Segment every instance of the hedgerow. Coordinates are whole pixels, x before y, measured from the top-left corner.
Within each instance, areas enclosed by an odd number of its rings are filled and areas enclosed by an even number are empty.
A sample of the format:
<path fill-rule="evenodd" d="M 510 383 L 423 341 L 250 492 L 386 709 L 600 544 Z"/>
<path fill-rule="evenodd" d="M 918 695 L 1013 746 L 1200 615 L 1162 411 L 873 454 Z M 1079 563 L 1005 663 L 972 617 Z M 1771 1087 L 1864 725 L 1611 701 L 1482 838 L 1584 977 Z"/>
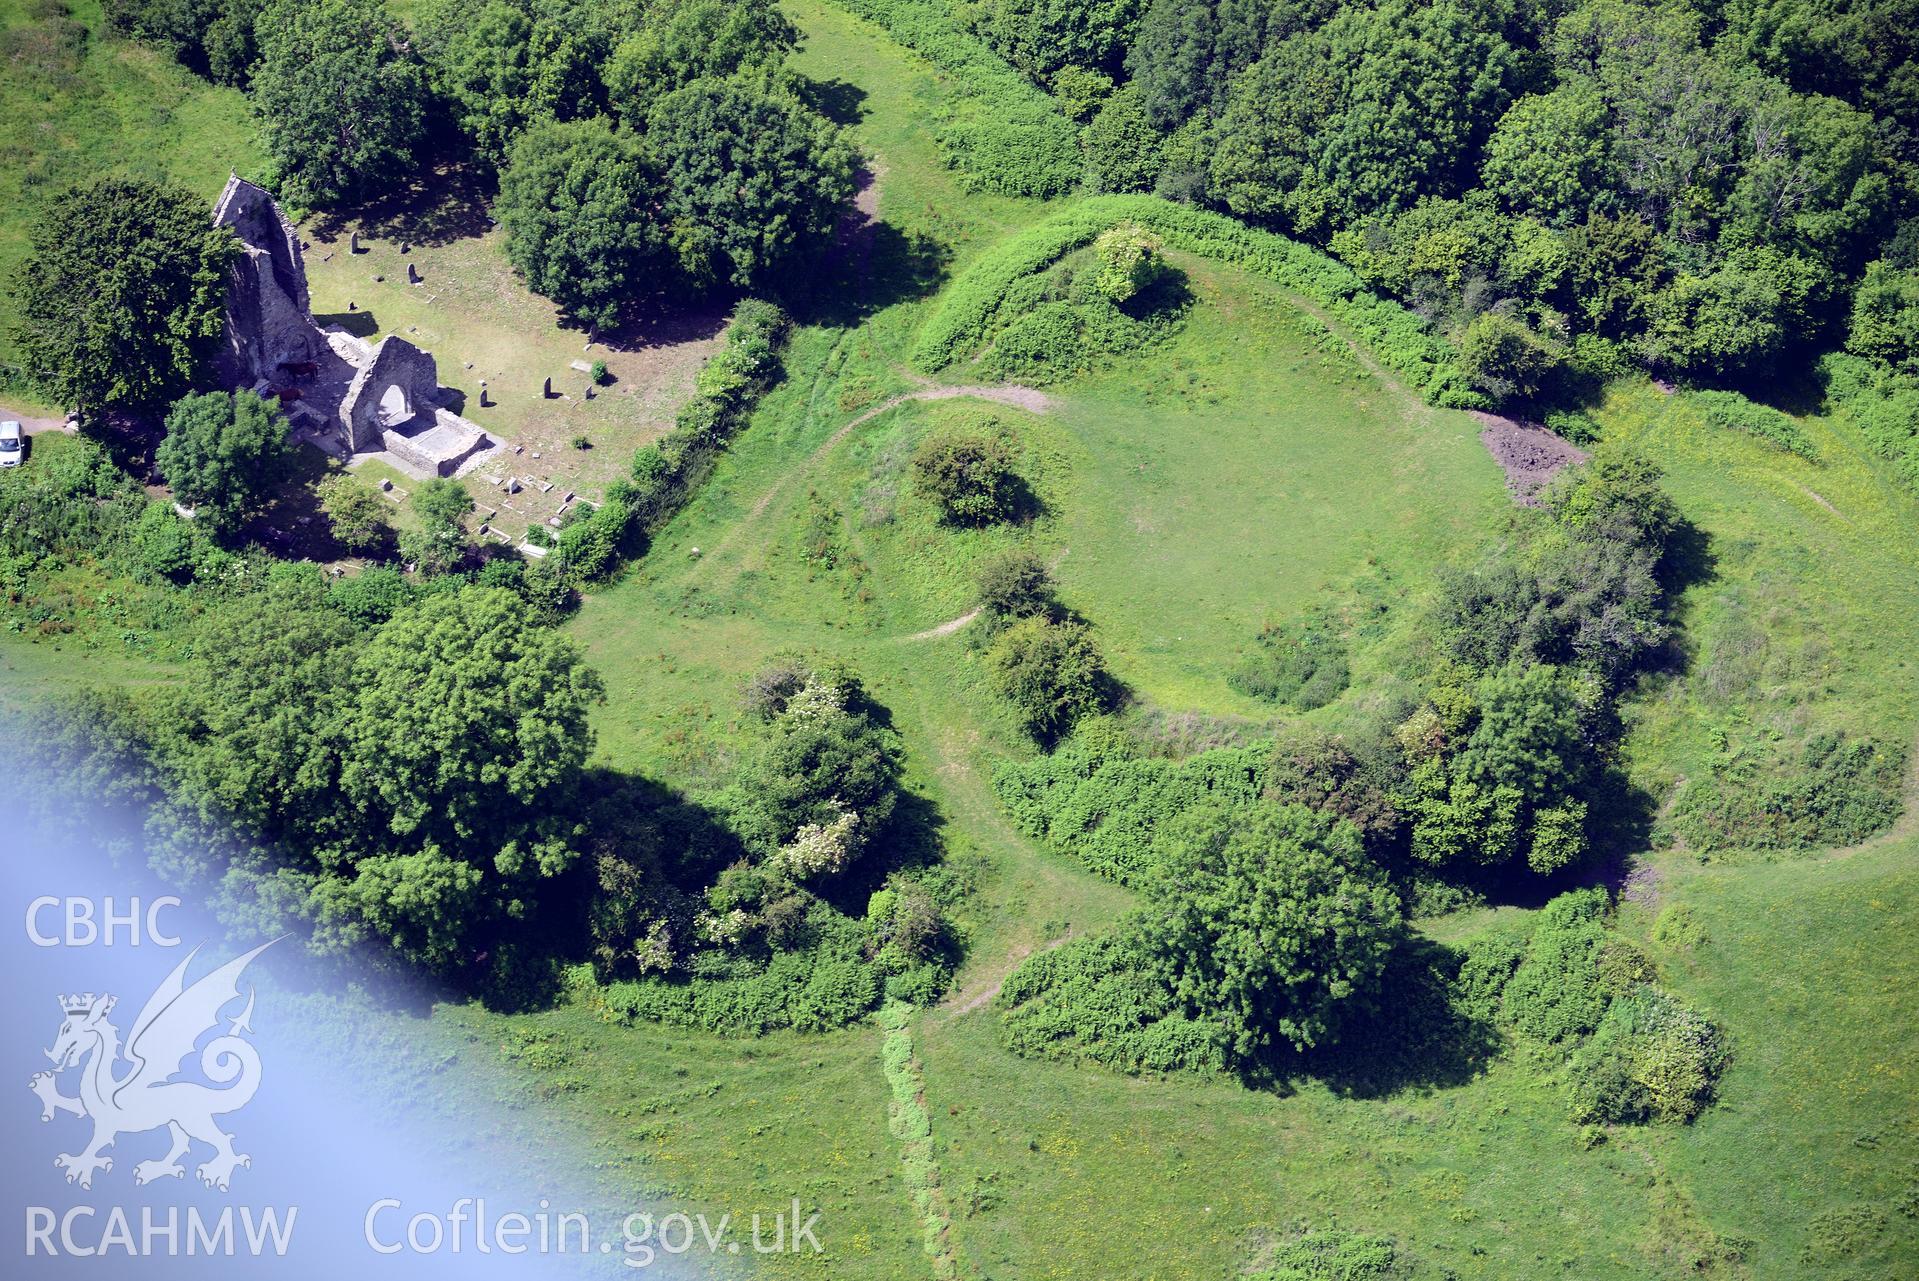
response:
<path fill-rule="evenodd" d="M 1087 247 L 1068 252 L 1040 272 L 1017 281 L 1007 294 L 999 314 L 1009 319 L 994 329 L 989 346 L 977 356 L 977 375 L 1003 380 L 1033 382 L 1059 381 L 1111 365 L 1122 358 L 1137 360 L 1145 347 L 1169 338 L 1181 325 L 1193 299 L 1183 274 L 1164 260 L 1159 239 L 1136 224 L 1122 221 Z"/>
<path fill-rule="evenodd" d="M 1876 451 L 1890 460 L 1904 484 L 1919 491 L 1919 375 L 1882 366 L 1851 353 L 1832 353 L 1821 359 L 1819 370 L 1829 405 L 1855 422 Z"/>
<path fill-rule="evenodd" d="M 1092 1061 L 1123 1072 L 1221 1071 L 1224 1067 L 1224 1039 L 1220 1027 L 1188 1018 L 1180 1010 L 1164 977 L 1151 972 L 1133 930 L 1123 929 L 1114 936 L 1076 940 L 1027 960 L 1006 981 L 996 1002 L 1003 1013 L 1000 1032 L 1009 1049 L 1028 1057 Z"/>
<path fill-rule="evenodd" d="M 991 341 L 1004 318 L 1016 314 L 1015 295 L 1021 283 L 1119 223 L 1131 221 L 1158 235 L 1167 246 L 1252 271 L 1304 296 L 1351 330 L 1380 361 L 1438 406 L 1477 407 L 1486 400 L 1472 389 L 1456 352 L 1416 314 L 1369 291 L 1355 272 L 1325 254 L 1278 234 L 1246 227 L 1225 216 L 1138 194 L 1088 197 L 1000 243 L 953 283 L 916 340 L 911 359 L 924 370 L 938 370 L 968 357 Z"/>
<path fill-rule="evenodd" d="M 661 439 L 637 451 L 628 481 L 610 485 L 605 500 L 591 515 L 564 528 L 553 537 L 553 548 L 538 570 L 576 588 L 605 578 L 637 541 L 651 535 L 682 507 L 711 469 L 714 459 L 746 420 L 754 403 L 778 375 L 780 350 L 790 323 L 783 310 L 768 301 L 749 299 L 741 303 L 725 333 L 725 345 L 697 375 L 694 396 L 679 410 L 675 427 Z"/>
<path fill-rule="evenodd" d="M 849 931 L 848 936 L 805 951 L 779 952 L 764 960 L 739 956 L 711 957 L 689 978 L 651 978 L 611 983 L 603 989 L 604 1008 L 622 1022 L 649 1020 L 733 1035 L 756 1035 L 783 1028 L 822 1032 L 855 1021 L 874 1009 L 882 995 L 882 981 L 875 967 L 861 953 Z"/>
<path fill-rule="evenodd" d="M 893 1099 L 889 1106 L 889 1129 L 899 1143 L 903 1179 L 912 1193 L 921 1228 L 922 1242 L 936 1277 L 944 1281 L 958 1276 L 958 1256 L 952 1240 L 950 1212 L 935 1155 L 931 1119 L 925 1104 L 923 1075 L 914 1052 L 910 1020 L 911 1006 L 894 1000 L 881 1007 L 877 1017 L 884 1031 L 881 1049 L 882 1066 Z"/>
<path fill-rule="evenodd" d="M 1566 893 L 1548 904 L 1534 926 L 1526 952 L 1504 989 L 1504 1013 L 1518 1030 L 1538 1040 L 1553 1043 L 1571 1041 L 1591 1032 L 1604 1016 L 1609 998 L 1601 982 L 1600 955 L 1606 943 L 1604 914 L 1608 904 L 1604 891 L 1597 888 Z"/>
<path fill-rule="evenodd" d="M 954 21 L 950 7 L 927 0 L 836 0 L 841 6 L 882 26 L 896 41 L 919 54 L 949 76 L 956 98 L 942 113 L 935 130 L 935 141 L 943 157 L 969 189 L 1043 198 L 1065 194 L 1080 185 L 1084 168 L 1078 144 L 1078 129 L 1045 94 Z"/>
<path fill-rule="evenodd" d="M 275 584 L 297 580 L 318 590 L 319 570 L 309 562 L 284 562 L 257 548 L 236 550 L 220 545 L 203 523 L 179 516 L 168 501 L 149 497 L 138 483 L 119 469 L 101 446 L 87 438 L 50 435 L 36 442 L 31 465 L 0 471 L 0 610 L 6 630 L 56 636 L 104 618 L 60 580 L 69 568 L 92 565 L 126 585 L 109 613 L 121 643 L 190 652 L 190 620 L 206 609 Z"/>
<path fill-rule="evenodd" d="M 1415 1275 L 1415 1262 L 1402 1253 L 1393 1238 L 1332 1228 L 1318 1231 L 1302 1231 L 1297 1237 L 1271 1245 L 1260 1271 L 1244 1274 L 1245 1281 L 1387 1281 Z"/>
<path fill-rule="evenodd" d="M 1784 451 L 1812 461 L 1818 461 L 1816 448 L 1795 420 L 1781 411 L 1753 401 L 1735 392 L 1716 390 L 1694 390 L 1684 394 L 1684 401 L 1696 408 L 1709 423 L 1716 427 L 1743 432 Z"/>

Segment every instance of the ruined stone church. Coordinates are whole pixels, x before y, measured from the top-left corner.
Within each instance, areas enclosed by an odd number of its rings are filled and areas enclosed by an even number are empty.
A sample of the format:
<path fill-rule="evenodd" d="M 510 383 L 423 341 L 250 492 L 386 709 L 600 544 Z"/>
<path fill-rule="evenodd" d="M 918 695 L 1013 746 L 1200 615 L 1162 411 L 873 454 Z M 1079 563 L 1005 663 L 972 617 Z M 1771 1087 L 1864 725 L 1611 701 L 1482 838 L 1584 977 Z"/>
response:
<path fill-rule="evenodd" d="M 245 250 L 231 271 L 227 292 L 224 345 L 216 362 L 224 384 L 280 400 L 296 436 L 339 457 L 383 451 L 404 470 L 423 476 L 453 476 L 499 451 L 501 445 L 477 425 L 446 407 L 457 395 L 439 386 L 435 358 L 403 338 L 391 334 L 372 345 L 335 324 L 323 329 L 312 316 L 300 238 L 271 194 L 234 174 L 214 207 L 213 222 L 233 230 Z"/>

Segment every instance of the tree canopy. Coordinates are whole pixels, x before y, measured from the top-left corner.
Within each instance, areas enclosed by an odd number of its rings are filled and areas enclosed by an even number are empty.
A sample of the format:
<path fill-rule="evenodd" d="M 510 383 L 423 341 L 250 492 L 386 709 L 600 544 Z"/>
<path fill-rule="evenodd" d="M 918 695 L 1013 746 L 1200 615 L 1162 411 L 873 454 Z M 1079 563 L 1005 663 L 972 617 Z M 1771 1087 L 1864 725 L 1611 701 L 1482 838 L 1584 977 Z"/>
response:
<path fill-rule="evenodd" d="M 742 814 L 747 829 L 765 851 L 791 850 L 802 837 L 844 831 L 836 839 L 843 851 L 835 870 L 888 822 L 896 805 L 902 767 L 902 748 L 895 733 L 878 722 L 858 683 L 808 670 L 791 695 L 776 695 L 768 707 L 770 716 L 742 776 Z"/>
<path fill-rule="evenodd" d="M 345 714 L 341 782 L 344 793 L 394 836 L 465 851 L 485 848 L 488 862 L 502 872 L 555 873 L 568 861 L 562 838 L 569 826 L 561 801 L 592 744 L 586 715 L 601 689 L 571 640 L 534 622 L 522 605 L 504 590 L 473 587 L 430 597 L 385 625 L 361 648 L 354 669 L 357 687 Z"/>
<path fill-rule="evenodd" d="M 235 393 L 212 392 L 185 397 L 176 403 L 166 418 L 166 434 L 156 450 L 154 460 L 176 498 L 216 531 L 229 531 L 259 506 L 272 487 L 284 479 L 288 471 L 290 448 L 287 423 L 278 406 L 244 388 Z"/>
<path fill-rule="evenodd" d="M 1402 934 L 1402 910 L 1383 874 L 1363 857 L 1357 830 L 1294 806 L 1262 806 L 1248 813 L 1213 806 L 1189 813 L 1165 832 L 1144 935 L 1155 964 L 1190 1017 L 1217 1024 L 1231 1060 L 1245 1065 L 1278 1048 L 1306 1049 L 1332 1039 L 1348 1012 L 1366 1007 Z"/>
<path fill-rule="evenodd" d="M 420 21 L 424 58 L 431 81 L 451 103 L 453 120 L 482 160 L 496 167 L 505 163 L 518 139 L 530 127 L 547 122 L 589 118 L 607 110 L 608 93 L 603 74 L 609 55 L 628 29 L 634 6 L 567 0 L 441 0 L 428 6 Z"/>
<path fill-rule="evenodd" d="M 612 326 L 630 300 L 671 284 L 662 228 L 655 213 L 661 196 L 661 180 L 637 140 L 599 120 L 537 125 L 521 138 L 503 175 L 495 211 L 506 230 L 507 256 L 533 289 L 590 324 Z"/>
<path fill-rule="evenodd" d="M 226 272 L 240 248 L 229 230 L 210 227 L 205 204 L 185 190 L 136 179 L 105 179 L 66 191 L 51 201 L 30 232 L 30 250 L 15 279 L 21 319 L 16 336 L 30 374 L 51 396 L 89 416 L 117 410 L 154 410 L 167 405 L 205 379 L 223 327 Z"/>
<path fill-rule="evenodd" d="M 336 542 L 351 552 L 368 552 L 376 550 L 391 537 L 392 530 L 387 517 L 387 503 L 370 487 L 343 473 L 328 476 L 315 488 Z"/>
<path fill-rule="evenodd" d="M 606 68 L 607 93 L 617 114 L 635 128 L 644 128 L 649 111 L 664 95 L 702 79 L 723 79 L 741 72 L 774 73 L 786 55 L 799 47 L 799 31 L 771 0 L 662 0 L 650 6 L 643 23 L 619 43 Z"/>
<path fill-rule="evenodd" d="M 696 81 L 663 97 L 647 116 L 647 146 L 663 174 L 666 190 L 662 210 L 668 242 L 688 278 L 699 285 L 764 286 L 810 252 L 823 248 L 853 194 L 857 157 L 841 131 L 788 93 L 739 78 Z"/>
<path fill-rule="evenodd" d="M 913 457 L 915 490 L 937 505 L 943 519 L 955 525 L 986 525 L 1014 515 L 1020 497 L 1020 480 L 1013 467 L 1018 456 L 1014 445 L 1002 433 L 953 429 L 933 432 L 922 440 Z"/>
<path fill-rule="evenodd" d="M 1448 0 L 1431 6 L 1391 0 L 1377 9 L 1346 9 L 1320 29 L 1284 40 L 1236 81 L 1218 127 L 1212 181 L 1233 212 L 1314 233 L 1367 214 L 1406 208 L 1423 195 L 1453 195 L 1471 183 L 1469 160 L 1511 100 L 1520 69 L 1511 47 L 1471 7 Z"/>
<path fill-rule="evenodd" d="M 1118 72 L 1136 32 L 1142 6 L 1139 0 L 969 0 L 961 6 L 961 17 L 1014 66 L 1036 80 L 1050 83 L 1066 68 L 1108 72 Z"/>
<path fill-rule="evenodd" d="M 425 74 L 380 0 L 277 0 L 260 18 L 260 59 L 253 77 L 253 100 L 284 192 L 298 203 L 324 207 L 352 203 L 406 181 L 425 138 L 428 92 Z"/>
<path fill-rule="evenodd" d="M 244 912 L 279 925 L 308 921 L 321 951 L 380 942 L 410 960 L 441 969 L 459 960 L 459 942 L 483 921 L 524 914 L 541 886 L 577 858 L 578 820 L 570 816 L 572 794 L 592 742 L 586 715 L 601 689 L 570 640 L 538 624 L 512 595 L 499 589 L 467 587 L 430 596 L 367 632 L 302 589 L 262 592 L 211 618 L 160 741 L 173 795 L 155 825 L 165 857 L 180 867 L 201 866 L 222 849 L 230 861 L 224 893 Z"/>

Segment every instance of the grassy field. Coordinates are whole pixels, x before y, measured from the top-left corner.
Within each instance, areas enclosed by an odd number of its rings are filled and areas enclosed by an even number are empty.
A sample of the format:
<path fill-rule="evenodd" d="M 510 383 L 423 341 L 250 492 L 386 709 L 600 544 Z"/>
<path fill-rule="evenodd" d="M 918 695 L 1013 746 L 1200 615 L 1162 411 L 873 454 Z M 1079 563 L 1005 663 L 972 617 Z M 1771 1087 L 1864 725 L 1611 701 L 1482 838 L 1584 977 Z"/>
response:
<path fill-rule="evenodd" d="M 1095 622 L 1119 676 L 1150 702 L 1174 709 L 1259 714 L 1272 709 L 1228 690 L 1225 672 L 1264 621 L 1292 621 L 1363 576 L 1392 584 L 1419 584 L 1507 502 L 1498 471 L 1476 440 L 1477 425 L 1464 414 L 1431 409 L 1360 365 L 1349 352 L 1320 350 L 1327 332 L 1275 286 L 1178 255 L 1200 304 L 1171 346 L 1076 385 L 1059 416 L 1078 446 L 1072 492 L 1059 519 L 1061 596 Z"/>
<path fill-rule="evenodd" d="M 1689 648 L 1683 673 L 1651 684 L 1629 709 L 1634 727 L 1628 741 L 1635 772 L 1647 790 L 1663 795 L 1682 777 L 1697 777 L 1720 738 L 1804 733 L 1807 727 L 1859 731 L 1906 744 L 1919 721 L 1919 503 L 1849 426 L 1814 417 L 1800 423 L 1819 451 L 1817 463 L 1797 458 L 1706 423 L 1683 401 L 1642 386 L 1615 389 L 1601 414 L 1609 436 L 1640 446 L 1667 469 L 1669 490 L 1703 535 L 1704 575 L 1683 594 L 1680 614 Z"/>
<path fill-rule="evenodd" d="M 1413 1087 L 1386 1099 L 1343 1098 L 1314 1083 L 1285 1098 L 1215 1082 L 1147 1081 L 1015 1058 L 998 1045 L 990 1017 L 932 1015 L 921 1038 L 946 1177 L 972 1211 L 958 1231 L 987 1275 L 1226 1277 L 1251 1253 L 1259 1234 L 1299 1221 L 1393 1234 L 1416 1258 L 1464 1277 L 1900 1277 L 1919 1267 L 1910 1207 L 1919 1190 L 1912 1067 L 1919 1044 L 1910 920 L 1919 895 L 1918 843 L 1906 839 L 1846 858 L 1768 867 L 1668 871 L 1662 906 L 1682 905 L 1694 912 L 1708 940 L 1681 954 L 1646 940 L 1673 986 L 1727 1024 L 1735 1051 L 1719 1105 L 1689 1129 L 1617 1130 L 1603 1146 L 1583 1152 L 1557 1088 L 1524 1063 L 1504 1062 L 1459 1088 Z M 1645 937 L 1653 913 L 1637 908 L 1628 921 Z"/>
<path fill-rule="evenodd" d="M 1919 1275 L 1919 1117 L 1914 1065 L 1919 1063 L 1919 960 L 1911 943 L 1914 906 L 1919 905 L 1919 841 L 1904 836 L 1831 857 L 1763 867 L 1703 868 L 1667 862 L 1664 903 L 1690 907 L 1703 939 L 1687 950 L 1664 945 L 1646 926 L 1654 911 L 1636 908 L 1626 916 L 1681 993 L 1713 1010 L 1735 1033 L 1735 1058 L 1723 1086 L 1727 1106 L 1706 1114 L 1688 1133 L 1658 1135 L 1657 1159 L 1722 1234 L 1749 1240 L 1755 1277 L 1894 1277 Z"/>
<path fill-rule="evenodd" d="M 105 36 L 99 0 L 0 0 L 0 201 L 0 281 L 10 282 L 27 252 L 27 231 L 42 205 L 70 184 L 110 174 L 176 182 L 213 201 L 232 168 L 257 173 L 264 165 L 243 95 L 199 80 L 163 54 Z M 13 359 L 14 290 L 0 285 L 0 363 Z"/>
<path fill-rule="evenodd" d="M 977 1004 L 1018 955 L 1065 930 L 1097 929 L 1125 900 L 1007 832 L 981 782 L 993 758 L 1017 743 L 982 682 L 964 636 L 902 640 L 961 613 L 967 562 L 992 543 L 1029 539 L 1058 561 L 1065 596 L 1093 621 L 1123 677 L 1168 707 L 1248 711 L 1220 678 L 1231 651 L 1261 618 L 1296 610 L 1375 559 L 1408 585 L 1481 529 L 1504 500 L 1465 420 L 1421 410 L 1351 362 L 1319 351 L 1310 327 L 1247 279 L 1188 263 L 1203 301 L 1164 359 L 1058 387 L 1044 416 L 969 400 L 909 404 L 838 431 L 901 385 L 893 368 L 912 304 L 881 311 L 856 332 L 802 331 L 780 387 L 707 489 L 629 581 L 590 601 L 575 629 L 610 681 L 602 754 L 693 787 L 722 778 L 732 748 L 735 684 L 764 655 L 789 646 L 829 649 L 865 672 L 907 736 L 915 785 L 932 794 L 956 848 L 985 862 L 959 994 L 915 1027 L 962 1264 L 995 1276 L 1229 1276 L 1253 1253 L 1260 1234 L 1303 1222 L 1391 1232 L 1420 1260 L 1467 1277 L 1898 1276 L 1916 1266 L 1911 1220 L 1895 1206 L 1913 1174 L 1911 1091 L 1901 1066 L 1912 1020 L 1910 989 L 1893 957 L 1918 899 L 1910 842 L 1889 842 L 1846 862 L 1703 869 L 1669 858 L 1666 901 L 1695 907 L 1713 940 L 1691 956 L 1661 955 L 1670 983 L 1726 1022 L 1738 1051 L 1721 1106 L 1690 1131 L 1627 1131 L 1586 1152 L 1556 1083 L 1536 1065 L 1507 1059 L 1465 1084 L 1415 1083 L 1387 1098 L 1345 1097 L 1318 1083 L 1281 1097 L 1220 1082 L 1138 1080 L 1014 1058 L 998 1045 L 995 1013 Z M 1685 618 L 1696 636 L 1756 587 L 1772 594 L 1759 618 L 1786 620 L 1769 642 L 1798 656 L 1755 685 L 1778 708 L 1805 702 L 1879 733 L 1909 732 L 1910 508 L 1840 427 L 1809 425 L 1831 454 L 1820 469 L 1716 434 L 1646 391 L 1621 393 L 1601 419 L 1668 462 L 1674 494 L 1714 551 L 1715 574 L 1688 591 Z M 930 425 L 990 420 L 1019 434 L 1047 513 L 1027 530 L 958 535 L 936 530 L 898 480 L 905 448 Z M 1635 701 L 1632 755 L 1648 783 L 1680 772 L 1708 734 L 1691 702 L 1726 686 L 1695 666 Z M 881 214 L 913 235 L 926 208 L 894 202 L 893 181 L 942 182 L 941 173 L 873 141 L 885 170 Z M 798 6 L 820 63 L 860 29 L 842 16 Z M 1856 913 L 1878 914 L 1856 947 L 1817 952 L 1822 932 Z M 854 77 L 874 102 L 897 95 L 886 57 L 869 52 Z M 1804 940 L 1804 969 L 1776 979 L 1786 940 Z M 823 531 L 837 544 L 831 568 L 803 559 Z M 1779 1025 L 1780 988 L 1797 988 L 1801 1018 Z M 974 202 L 941 203 L 944 228 Z"/>
<path fill-rule="evenodd" d="M 1426 589 L 1434 567 L 1484 538 L 1507 500 L 1467 417 L 1425 409 L 1266 282 L 1183 257 L 1198 304 L 1162 350 L 1047 390 L 1044 412 L 976 398 L 888 401 L 918 390 L 903 357 L 942 279 L 1044 207 L 964 193 L 934 155 L 927 124 L 950 90 L 929 66 L 823 0 L 788 0 L 808 39 L 800 59 L 870 154 L 879 219 L 793 334 L 786 371 L 709 481 L 624 580 L 591 596 L 570 628 L 608 685 L 596 722 L 599 762 L 698 793 L 725 783 L 742 741 L 739 683 L 773 653 L 802 649 L 845 659 L 890 710 L 907 748 L 908 781 L 977 890 L 959 912 L 969 957 L 947 1002 L 912 1023 L 963 1275 L 1003 1277 L 1231 1277 L 1272 1233 L 1305 1224 L 1390 1233 L 1432 1275 L 1497 1278 L 1889 1278 L 1919 1275 L 1916 951 L 1919 837 L 1898 834 L 1842 856 L 1730 865 L 1657 855 L 1656 902 L 1621 914 L 1677 992 L 1724 1023 L 1735 1051 L 1718 1106 L 1690 1128 L 1621 1130 L 1587 1148 L 1546 1065 L 1503 1057 L 1476 1076 L 1437 1071 L 1382 1096 L 1310 1081 L 1259 1093 L 1225 1080 L 1145 1080 L 1011 1056 L 988 997 L 1019 958 L 1061 936 L 1099 930 L 1129 906 L 1128 893 L 1036 849 L 1010 827 L 987 781 L 997 760 L 1032 750 L 986 682 L 970 630 L 922 636 L 970 609 L 970 565 L 985 552 L 1023 541 L 1041 552 L 1137 697 L 1166 711 L 1268 716 L 1224 682 L 1235 652 L 1264 620 L 1286 620 L 1364 584 L 1391 608 Z M 472 1071 L 443 1078 L 456 1105 L 488 1118 L 475 1141 L 509 1151 L 538 1135 L 551 1159 L 592 1170 L 608 1196 L 740 1214 L 800 1198 L 823 1211 L 824 1260 L 767 1260 L 759 1271 L 892 1281 L 931 1275 L 887 1120 L 878 1027 L 746 1041 L 608 1023 L 570 1004 L 530 1016 L 443 1005 L 422 1035 Z M 1687 655 L 1630 703 L 1629 763 L 1654 793 L 1701 769 L 1721 736 L 1818 722 L 1908 741 L 1915 723 L 1916 509 L 1845 427 L 1811 419 L 1816 466 L 1708 427 L 1680 403 L 1644 387 L 1616 390 L 1601 425 L 1660 458 L 1711 567 L 1683 596 Z M 541 402 L 535 372 L 564 373 L 585 340 L 509 280 L 492 230 L 457 220 L 439 230 L 369 214 L 366 254 L 345 252 L 346 227 L 312 227 L 315 304 L 357 312 L 436 351 L 447 383 L 487 375 L 501 433 L 564 442 L 584 414 L 606 416 L 581 467 L 608 468 L 669 416 L 706 338 L 606 357 L 620 379 L 595 402 Z M 1029 525 L 960 533 L 939 525 L 906 480 L 906 459 L 926 430 L 959 424 L 1014 432 L 1042 510 Z M 84 657 L 8 631 L 0 642 L 8 683 L 163 680 L 168 669 L 133 646 Z M 89 77 L 142 73 L 172 84 L 173 68 L 89 47 Z M 1355 652 L 1356 687 L 1396 679 L 1392 636 Z M 182 173 L 215 130 L 146 160 Z M 1699 926 L 1685 949 L 1653 921 L 1678 907 Z M 1425 923 L 1433 937 L 1458 941 L 1491 912 Z M 113 163 L 107 142 L 88 135 L 62 164 Z M 426 282 L 406 285 L 402 237 Z"/>
<path fill-rule="evenodd" d="M 481 1119 L 475 1143 L 499 1155 L 540 1152 L 556 1180 L 576 1180 L 588 1169 L 605 1203 L 623 1214 L 638 1207 L 662 1207 L 745 1223 L 757 1212 L 769 1220 L 797 1197 L 808 1213 L 818 1210 L 824 1254 L 746 1260 L 701 1256 L 702 1276 L 809 1274 L 881 1279 L 911 1277 L 920 1266 L 917 1234 L 904 1210 L 909 1200 L 884 1123 L 886 1086 L 878 1066 L 878 1032 L 869 1026 L 832 1038 L 780 1034 L 743 1043 L 676 1030 L 609 1027 L 588 1011 L 575 1007 L 508 1020 L 473 1009 L 441 1009 L 424 1036 L 426 1051 L 455 1053 L 471 1071 L 452 1073 L 451 1094 L 436 1094 L 430 1105 Z"/>

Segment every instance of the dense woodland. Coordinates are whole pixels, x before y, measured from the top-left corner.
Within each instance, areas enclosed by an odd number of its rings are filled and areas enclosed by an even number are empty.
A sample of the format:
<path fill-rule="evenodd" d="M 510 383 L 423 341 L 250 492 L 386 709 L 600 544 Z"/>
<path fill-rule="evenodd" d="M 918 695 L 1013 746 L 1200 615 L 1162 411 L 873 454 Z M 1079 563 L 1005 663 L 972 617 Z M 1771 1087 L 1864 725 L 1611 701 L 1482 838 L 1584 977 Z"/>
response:
<path fill-rule="evenodd" d="M 794 554 L 810 584 L 864 573 L 846 533 L 923 512 L 932 561 L 969 556 L 964 651 L 1007 726 L 990 789 L 1008 823 L 1047 854 L 1125 889 L 1120 919 L 1009 964 L 989 1008 L 1013 1054 L 1284 1092 L 1309 1077 L 1355 1093 L 1467 1079 L 1515 1045 L 1554 1080 L 1587 1148 L 1610 1126 L 1690 1123 L 1715 1102 L 1734 1041 L 1614 924 L 1612 892 L 1649 845 L 1789 853 L 1865 841 L 1900 818 L 1905 748 L 1858 725 L 1797 722 L 1664 798 L 1630 775 L 1631 700 L 1679 680 L 1700 649 L 1679 599 L 1713 572 L 1706 539 L 1671 496 L 1657 443 L 1608 441 L 1598 410 L 1608 387 L 1649 378 L 1708 423 L 1809 463 L 1819 454 L 1794 412 L 1849 422 L 1914 490 L 1919 472 L 1919 5 L 1884 3 L 1416 0 L 845 0 L 958 86 L 932 128 L 940 157 L 971 191 L 1072 200 L 971 256 L 901 346 L 923 373 L 1044 387 L 1161 355 L 1201 303 L 1200 260 L 1280 286 L 1324 313 L 1322 354 L 1353 336 L 1413 400 L 1545 422 L 1591 455 L 1390 596 L 1394 678 L 1365 677 L 1343 599 L 1247 634 L 1226 683 L 1266 718 L 1210 723 L 1179 751 L 1152 734 L 1157 708 L 1111 662 L 1098 609 L 1065 598 L 1053 558 L 1016 539 L 1048 516 L 1058 452 L 1013 416 L 935 425 L 886 460 L 885 513 L 862 525 L 813 488 Z M 237 932 L 298 932 L 322 976 L 416 975 L 507 1012 L 549 1007 L 569 993 L 610 1021 L 653 1020 L 732 1035 L 839 1029 L 885 1008 L 891 1058 L 909 1006 L 940 1002 L 968 957 L 967 904 L 979 870 L 910 768 L 896 711 L 841 657 L 809 646 L 775 654 L 733 691 L 737 737 L 690 793 L 606 764 L 595 752 L 607 686 L 567 627 L 581 603 L 644 561 L 785 377 L 793 335 L 831 309 L 835 237 L 870 169 L 831 86 L 793 69 L 801 32 L 772 0 L 427 0 L 400 19 L 378 0 L 106 0 L 114 29 L 249 97 L 273 171 L 261 176 L 295 211 L 351 214 L 428 175 L 478 183 L 518 278 L 589 335 L 692 303 L 724 303 L 731 320 L 671 427 L 526 559 L 469 540 L 467 489 L 423 481 L 397 530 L 383 501 L 342 472 L 312 486 L 347 574 L 264 546 L 260 521 L 297 470 L 277 405 L 211 382 L 233 242 L 191 194 L 145 179 L 102 178 L 45 207 L 19 281 L 24 379 L 79 415 L 83 437 L 0 479 L 0 589 L 14 613 L 51 627 L 36 575 L 55 561 L 81 565 L 143 608 L 174 678 L 154 689 L 88 691 L 35 709 L 44 768 L 109 804 L 156 876 L 206 894 Z M 1308 1237 L 1290 1277 L 1398 1275 L 1387 1242 Z M 1417 923 L 1470 908 L 1526 906 L 1460 943 L 1434 943 Z M 1326 1271 L 1340 1250 L 1378 1270 Z"/>

